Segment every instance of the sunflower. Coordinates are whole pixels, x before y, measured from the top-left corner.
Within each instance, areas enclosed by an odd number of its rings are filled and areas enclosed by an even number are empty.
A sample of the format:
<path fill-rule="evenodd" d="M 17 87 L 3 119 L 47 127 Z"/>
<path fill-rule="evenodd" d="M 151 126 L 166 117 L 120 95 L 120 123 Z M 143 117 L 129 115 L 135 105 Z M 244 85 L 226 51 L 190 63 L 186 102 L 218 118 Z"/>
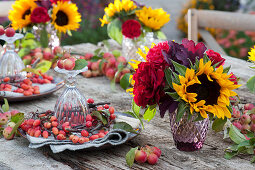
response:
<path fill-rule="evenodd" d="M 66 2 L 58 2 L 57 5 L 54 5 L 52 11 L 52 24 L 54 25 L 55 29 L 59 31 L 60 32 L 66 33 L 68 29 L 69 30 L 76 30 L 78 29 L 80 25 L 79 22 L 81 22 L 81 16 L 76 5 L 77 4 Z"/>
<path fill-rule="evenodd" d="M 229 104 L 230 104 L 229 97 L 238 95 L 233 91 L 241 85 L 236 85 L 228 78 L 232 75 L 227 75 L 227 73 L 223 73 L 223 67 L 221 66 L 215 71 L 212 66 L 210 61 L 204 63 L 203 59 L 200 59 L 199 65 L 197 73 L 195 73 L 195 70 L 191 68 L 191 69 L 187 68 L 186 70 L 185 77 L 180 75 L 179 74 L 180 84 L 173 83 L 173 88 L 182 99 L 189 104 L 190 108 L 190 113 L 193 115 L 194 111 L 198 113 L 204 118 L 208 117 L 207 112 L 211 113 L 220 118 L 224 119 L 224 117 L 231 118 L 231 114 L 228 108 Z"/>
<path fill-rule="evenodd" d="M 133 1 L 131 0 L 125 0 L 119 1 L 121 0 L 115 0 L 114 3 L 111 3 L 108 5 L 109 6 L 105 8 L 105 12 L 108 17 L 113 17 L 116 13 L 120 13 L 122 11 L 128 12 L 129 11 L 136 9 L 137 7 Z"/>
<path fill-rule="evenodd" d="M 254 63 L 255 61 L 255 45 L 253 49 L 252 47 L 250 52 L 247 53 L 250 55 L 249 60 L 253 61 Z"/>
<path fill-rule="evenodd" d="M 31 23 L 30 16 L 33 10 L 33 9 L 37 7 L 36 2 L 35 4 L 34 0 L 17 0 L 12 6 L 13 10 L 10 10 L 9 15 L 9 19 L 12 23 L 12 26 L 15 30 L 20 29 L 21 29 L 27 26 Z"/>
<path fill-rule="evenodd" d="M 109 20 L 108 22 L 107 17 L 108 16 L 104 15 L 102 20 L 100 17 L 99 19 L 101 23 L 101 27 L 103 27 L 105 24 L 109 24 Z"/>
<path fill-rule="evenodd" d="M 154 30 L 158 30 L 162 27 L 168 22 L 170 21 L 170 14 L 167 14 L 162 8 L 158 9 L 154 9 L 154 11 L 150 6 L 149 8 L 145 7 L 144 6 L 141 10 L 137 10 L 136 13 L 137 16 L 142 23 L 146 26 Z"/>

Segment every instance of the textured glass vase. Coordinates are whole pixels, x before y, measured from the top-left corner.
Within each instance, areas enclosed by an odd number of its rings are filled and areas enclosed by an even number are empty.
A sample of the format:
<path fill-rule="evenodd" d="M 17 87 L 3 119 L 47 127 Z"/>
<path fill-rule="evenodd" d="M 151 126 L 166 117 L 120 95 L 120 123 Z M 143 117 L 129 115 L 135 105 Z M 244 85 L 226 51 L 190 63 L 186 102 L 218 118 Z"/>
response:
<path fill-rule="evenodd" d="M 15 49 L 14 43 L 15 41 L 24 37 L 23 34 L 16 33 L 13 37 L 8 37 L 4 35 L 0 36 L 0 39 L 5 41 L 6 42 L 6 46 L 5 51 L 2 57 L 0 57 L 0 79 L 8 76 L 11 80 L 11 82 L 17 82 L 23 80 L 26 76 L 26 72 L 21 72 L 25 67 L 25 66 L 22 60 L 18 54 L 14 51 Z"/>
<path fill-rule="evenodd" d="M 66 74 L 66 88 L 57 100 L 56 104 L 54 109 L 55 115 L 60 123 L 60 125 L 66 122 L 68 122 L 73 126 L 85 125 L 86 114 L 87 115 L 88 114 L 88 110 L 87 101 L 86 99 L 80 91 L 76 88 L 75 83 L 75 78 L 78 74 L 87 70 L 88 68 L 86 67 L 80 70 L 72 70 L 70 71 L 56 67 L 53 69 L 57 72 L 61 73 Z"/>
<path fill-rule="evenodd" d="M 57 34 L 57 32 L 51 24 L 47 24 L 46 26 L 46 30 L 48 34 L 48 47 L 53 49 L 54 47 L 59 46 L 60 46 L 60 40 Z M 44 29 L 44 25 L 36 25 L 38 26 L 33 26 L 32 28 L 32 32 L 35 36 L 36 39 L 40 42 L 41 35 L 41 31 Z"/>
<path fill-rule="evenodd" d="M 169 114 L 170 118 L 170 122 L 171 130 L 175 144 L 177 148 L 178 149 L 182 151 L 195 151 L 201 149 L 205 140 L 208 128 L 209 120 L 207 117 L 206 119 L 199 121 L 194 121 L 196 117 L 194 116 L 193 115 L 189 121 L 186 112 L 179 122 L 176 122 L 176 115 L 177 111 L 174 112 Z"/>

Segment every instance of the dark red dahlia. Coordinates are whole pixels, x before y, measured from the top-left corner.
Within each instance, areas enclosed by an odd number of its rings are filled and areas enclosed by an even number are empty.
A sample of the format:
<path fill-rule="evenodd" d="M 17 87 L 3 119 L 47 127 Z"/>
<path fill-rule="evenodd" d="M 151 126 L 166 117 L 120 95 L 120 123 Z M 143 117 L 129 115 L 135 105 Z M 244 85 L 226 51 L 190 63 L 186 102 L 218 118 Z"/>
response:
<path fill-rule="evenodd" d="M 50 17 L 49 17 L 47 9 L 43 7 L 39 7 L 35 8 L 31 14 L 31 21 L 34 23 L 45 23 L 49 21 L 50 19 Z"/>
<path fill-rule="evenodd" d="M 141 34 L 141 25 L 138 21 L 131 19 L 126 21 L 122 24 L 122 33 L 125 37 L 133 39 L 139 37 Z"/>
<path fill-rule="evenodd" d="M 206 53 L 209 58 L 212 62 L 212 65 L 219 64 L 215 67 L 217 68 L 221 66 L 222 65 L 224 65 L 225 59 L 221 57 L 222 56 L 218 53 L 210 49 L 206 51 Z"/>
<path fill-rule="evenodd" d="M 149 51 L 146 57 L 146 59 L 148 62 L 152 62 L 158 65 L 160 65 L 164 68 L 163 69 L 169 64 L 165 61 L 163 54 L 161 53 L 163 52 L 167 53 L 169 50 L 169 45 L 167 41 L 163 42 L 162 42 L 156 45 L 152 48 Z"/>
<path fill-rule="evenodd" d="M 138 68 L 133 76 L 134 81 L 135 81 L 133 94 L 134 92 L 134 99 L 135 103 L 139 106 L 145 107 L 147 105 L 159 104 L 160 98 L 164 95 L 164 91 L 163 90 L 165 85 L 164 70 L 159 67 L 155 64 L 150 62 L 141 62 L 138 66 Z"/>

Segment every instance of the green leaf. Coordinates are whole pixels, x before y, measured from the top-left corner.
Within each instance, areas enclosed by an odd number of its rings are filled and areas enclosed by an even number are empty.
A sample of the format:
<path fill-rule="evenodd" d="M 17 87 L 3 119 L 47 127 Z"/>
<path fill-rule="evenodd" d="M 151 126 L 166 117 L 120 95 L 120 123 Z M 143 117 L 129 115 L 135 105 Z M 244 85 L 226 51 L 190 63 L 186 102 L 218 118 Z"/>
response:
<path fill-rule="evenodd" d="M 247 131 L 246 136 L 249 138 L 254 138 L 255 140 L 254 136 L 254 133 L 250 131 Z"/>
<path fill-rule="evenodd" d="M 96 49 L 94 52 L 95 56 L 96 56 L 100 53 L 102 49 L 100 48 Z"/>
<path fill-rule="evenodd" d="M 133 74 L 129 73 L 126 73 L 122 78 L 120 81 L 120 86 L 124 89 L 126 90 L 130 85 L 130 80 L 129 82 L 130 76 Z"/>
<path fill-rule="evenodd" d="M 88 64 L 86 60 L 84 59 L 77 59 L 75 62 L 75 66 L 73 70 L 80 70 L 87 66 Z"/>
<path fill-rule="evenodd" d="M 142 119 L 141 120 L 140 115 L 136 115 L 135 113 L 131 112 L 123 112 L 125 113 L 132 116 L 133 117 L 137 119 L 139 119 L 140 122 L 144 130 L 144 125 Z"/>
<path fill-rule="evenodd" d="M 28 48 L 21 48 L 18 53 L 18 55 L 22 58 L 26 55 L 30 53 L 30 49 Z"/>
<path fill-rule="evenodd" d="M 117 59 L 120 55 L 121 57 L 121 52 L 118 50 L 114 50 L 113 49 L 112 53 Z"/>
<path fill-rule="evenodd" d="M 167 94 L 173 98 L 174 99 L 178 99 L 179 98 L 179 94 L 178 96 L 177 92 L 166 92 L 166 94 Z"/>
<path fill-rule="evenodd" d="M 67 30 L 67 32 L 68 36 L 72 36 L 72 32 L 69 30 Z"/>
<path fill-rule="evenodd" d="M 49 40 L 48 39 L 48 32 L 47 32 L 45 27 L 47 26 L 44 26 L 44 29 L 41 30 L 40 39 L 41 46 L 44 48 L 48 47 Z"/>
<path fill-rule="evenodd" d="M 212 129 L 216 132 L 218 132 L 222 131 L 224 126 L 227 121 L 227 120 L 226 116 L 224 119 L 218 118 L 215 120 L 214 121 L 212 125 Z"/>
<path fill-rule="evenodd" d="M 137 134 L 140 134 L 136 132 L 132 127 L 132 126 L 125 122 L 117 122 L 119 123 L 115 123 L 113 127 L 113 129 L 121 129 L 126 131 L 129 132 Z"/>
<path fill-rule="evenodd" d="M 138 116 L 140 116 L 140 112 L 139 114 L 141 107 L 142 106 L 138 106 L 134 101 L 133 99 L 132 101 L 132 109 L 134 113 Z"/>
<path fill-rule="evenodd" d="M 130 149 L 130 150 L 126 155 L 126 162 L 130 168 L 131 168 L 134 162 L 135 156 L 135 151 L 139 148 L 137 147 L 135 148 Z"/>
<path fill-rule="evenodd" d="M 225 159 L 230 159 L 238 154 L 237 151 L 232 151 L 234 152 L 226 152 L 224 156 Z"/>
<path fill-rule="evenodd" d="M 27 40 L 23 40 L 21 43 L 21 47 L 24 48 L 28 48 L 29 50 L 34 49 L 38 46 L 37 42 L 33 39 L 25 39 Z"/>
<path fill-rule="evenodd" d="M 24 117 L 23 119 L 19 119 L 19 120 L 14 127 L 12 131 L 9 135 L 8 138 L 10 137 L 15 133 L 16 133 L 17 130 L 24 120 Z"/>
<path fill-rule="evenodd" d="M 35 39 L 35 37 L 33 33 L 27 32 L 24 37 L 24 39 Z"/>
<path fill-rule="evenodd" d="M 32 64 L 31 63 L 31 60 L 25 59 L 23 60 L 22 60 L 25 66 L 28 65 Z"/>
<path fill-rule="evenodd" d="M 29 68 L 27 67 L 22 70 L 23 71 L 30 72 L 35 74 L 40 75 L 39 71 L 32 68 Z"/>
<path fill-rule="evenodd" d="M 166 35 L 161 31 L 156 31 L 158 32 L 155 32 L 158 39 L 165 40 L 167 39 Z"/>
<path fill-rule="evenodd" d="M 11 117 L 11 122 L 17 123 L 21 120 L 24 119 L 24 113 L 17 113 L 16 115 Z"/>
<path fill-rule="evenodd" d="M 255 162 L 255 156 L 253 156 L 250 162 L 253 163 Z"/>
<path fill-rule="evenodd" d="M 204 119 L 199 112 L 197 115 L 197 117 L 194 121 L 194 122 L 199 121 L 205 120 Z"/>
<path fill-rule="evenodd" d="M 250 146 L 249 140 L 244 140 L 246 141 L 242 141 L 239 145 L 238 143 L 238 149 L 244 146 Z"/>
<path fill-rule="evenodd" d="M 108 123 L 106 118 L 104 116 L 103 117 L 99 111 L 93 111 L 91 115 L 91 116 L 95 116 L 105 125 Z"/>
<path fill-rule="evenodd" d="M 249 141 L 250 145 L 254 145 L 255 143 L 255 137 L 252 137 L 252 139 L 251 137 Z M 253 133 L 252 131 L 251 133 Z M 247 137 L 248 137 L 248 136 L 247 135 Z"/>
<path fill-rule="evenodd" d="M 255 76 L 252 77 L 248 80 L 246 85 L 250 91 L 254 93 L 255 91 Z"/>
<path fill-rule="evenodd" d="M 223 69 L 223 73 L 228 73 L 231 67 L 232 66 L 229 66 Z"/>
<path fill-rule="evenodd" d="M 231 146 L 227 148 L 227 150 L 236 151 L 238 151 L 238 145 L 236 144 L 235 144 L 231 145 Z"/>
<path fill-rule="evenodd" d="M 156 104 L 152 105 L 150 105 L 146 110 L 143 116 L 143 118 L 149 122 L 150 121 L 153 119 L 156 113 Z"/>
<path fill-rule="evenodd" d="M 95 62 L 103 58 L 99 56 L 93 56 L 90 61 L 93 62 Z"/>
<path fill-rule="evenodd" d="M 44 61 L 39 63 L 39 64 L 36 65 L 35 70 L 38 71 L 39 71 L 40 69 L 41 73 L 45 73 L 51 68 L 52 62 L 45 60 Z"/>
<path fill-rule="evenodd" d="M 123 37 L 121 30 L 122 31 L 121 25 L 122 27 L 122 22 L 117 18 L 114 19 L 114 20 L 107 25 L 107 28 L 108 36 L 119 43 L 121 46 Z"/>
<path fill-rule="evenodd" d="M 185 104 L 182 100 L 181 103 L 180 101 L 177 109 L 176 122 L 179 122 L 183 116 L 186 110 L 186 107 L 187 109 L 186 102 Z"/>
<path fill-rule="evenodd" d="M 229 136 L 233 142 L 234 141 L 236 144 L 239 144 L 244 141 L 246 140 L 245 136 L 242 134 L 240 132 L 235 126 L 231 125 L 230 124 Z"/>
<path fill-rule="evenodd" d="M 171 72 L 173 72 L 168 68 L 167 68 L 164 70 L 165 74 L 166 80 L 168 84 L 171 88 L 173 88 L 172 81 L 172 76 Z"/>
<path fill-rule="evenodd" d="M 8 112 L 9 110 L 9 106 L 8 101 L 5 97 L 4 99 L 4 104 L 2 105 L 2 109 L 4 112 Z"/>
<path fill-rule="evenodd" d="M 178 63 L 172 60 L 170 61 L 172 62 L 174 66 L 176 71 L 179 73 L 180 73 L 180 75 L 184 76 L 186 72 L 187 67 L 185 67 L 185 66 Z"/>

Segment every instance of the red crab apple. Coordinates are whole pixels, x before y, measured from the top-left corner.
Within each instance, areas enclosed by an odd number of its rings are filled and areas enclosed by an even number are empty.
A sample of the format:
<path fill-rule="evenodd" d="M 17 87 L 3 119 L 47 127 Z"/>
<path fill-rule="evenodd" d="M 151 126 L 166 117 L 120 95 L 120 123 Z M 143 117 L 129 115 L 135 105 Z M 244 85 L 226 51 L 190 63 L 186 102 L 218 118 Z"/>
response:
<path fill-rule="evenodd" d="M 99 63 L 97 62 L 93 62 L 91 66 L 91 69 L 94 71 L 99 70 Z"/>
<path fill-rule="evenodd" d="M 86 53 L 84 57 L 84 59 L 89 60 L 93 57 L 93 54 L 91 53 Z"/>
<path fill-rule="evenodd" d="M 11 116 L 15 116 L 17 113 L 21 113 L 17 110 L 12 110 L 11 112 Z"/>
<path fill-rule="evenodd" d="M 243 114 L 240 119 L 242 120 L 240 121 L 244 124 L 249 124 L 251 121 L 251 119 L 249 115 Z"/>
<path fill-rule="evenodd" d="M 113 57 L 109 59 L 108 62 L 108 66 L 106 67 L 111 67 L 115 66 L 116 61 L 117 60 Z"/>
<path fill-rule="evenodd" d="M 135 155 L 135 159 L 138 163 L 142 163 L 146 162 L 147 158 L 147 156 L 146 152 L 145 152 L 141 150 L 136 150 Z"/>
<path fill-rule="evenodd" d="M 252 110 L 255 106 L 252 104 L 245 104 L 244 107 L 245 110 Z"/>
<path fill-rule="evenodd" d="M 56 56 L 57 54 L 62 52 L 62 48 L 60 46 L 56 46 L 55 48 L 54 46 L 53 52 Z"/>
<path fill-rule="evenodd" d="M 10 138 L 9 136 L 11 133 L 13 129 L 13 128 L 9 126 L 5 128 L 3 132 L 3 135 L 5 139 L 10 140 L 14 138 L 14 132 L 12 136 L 11 134 Z"/>
<path fill-rule="evenodd" d="M 1 24 L 0 26 L 0 36 L 5 34 L 5 31 L 3 26 Z"/>
<path fill-rule="evenodd" d="M 241 132 L 245 134 L 248 132 L 245 130 L 250 130 L 251 129 L 250 125 L 246 124 L 242 125 L 242 127 Z"/>
<path fill-rule="evenodd" d="M 9 120 L 10 120 L 12 115 L 11 116 L 11 112 L 5 112 L 4 114 L 8 119 Z"/>
<path fill-rule="evenodd" d="M 233 125 L 240 130 L 242 129 L 242 125 L 238 122 L 233 122 Z"/>
<path fill-rule="evenodd" d="M 65 58 L 70 58 L 71 57 L 70 53 L 66 52 L 63 54 L 64 59 Z"/>
<path fill-rule="evenodd" d="M 64 60 L 64 69 L 69 70 L 73 70 L 73 69 L 75 66 L 75 61 L 74 61 L 71 59 L 68 59 Z"/>
<path fill-rule="evenodd" d="M 250 117 L 251 117 L 251 121 L 255 124 L 255 114 L 251 114 Z"/>
<path fill-rule="evenodd" d="M 40 48 L 35 48 L 34 51 L 34 53 L 38 52 L 42 52 L 42 49 Z"/>
<path fill-rule="evenodd" d="M 60 69 L 63 69 L 64 67 L 64 60 L 58 60 L 57 65 Z"/>
<path fill-rule="evenodd" d="M 114 57 L 114 55 L 110 53 L 106 52 L 107 53 L 104 53 L 103 57 L 104 59 L 108 59 Z"/>
<path fill-rule="evenodd" d="M 43 58 L 46 60 L 50 60 L 51 59 L 51 55 L 53 55 L 49 52 L 45 52 L 44 50 L 43 54 Z"/>
<path fill-rule="evenodd" d="M 114 78 L 115 74 L 115 73 L 114 69 L 110 68 L 106 71 L 106 76 L 111 80 Z"/>
<path fill-rule="evenodd" d="M 12 28 L 7 28 L 5 31 L 5 35 L 8 37 L 13 37 L 15 34 L 15 30 Z"/>
<path fill-rule="evenodd" d="M 126 61 L 125 57 L 121 56 L 117 58 L 117 61 L 120 63 L 126 64 L 127 63 L 127 59 Z"/>
<path fill-rule="evenodd" d="M 88 71 L 82 72 L 82 74 L 83 76 L 87 78 L 88 78 L 92 77 L 92 73 L 91 70 L 86 70 Z"/>
<path fill-rule="evenodd" d="M 152 153 L 150 154 L 149 155 L 147 158 L 148 163 L 152 165 L 156 164 L 158 161 L 158 156 L 156 154 Z"/>
<path fill-rule="evenodd" d="M 43 57 L 43 53 L 41 52 L 36 52 L 34 55 L 34 56 L 37 60 L 38 58 L 42 59 Z"/>
<path fill-rule="evenodd" d="M 251 131 L 254 132 L 255 132 L 255 124 L 251 124 Z"/>
<path fill-rule="evenodd" d="M 8 118 L 7 119 L 6 115 L 2 114 L 0 116 L 0 125 L 4 125 L 7 124 Z"/>

